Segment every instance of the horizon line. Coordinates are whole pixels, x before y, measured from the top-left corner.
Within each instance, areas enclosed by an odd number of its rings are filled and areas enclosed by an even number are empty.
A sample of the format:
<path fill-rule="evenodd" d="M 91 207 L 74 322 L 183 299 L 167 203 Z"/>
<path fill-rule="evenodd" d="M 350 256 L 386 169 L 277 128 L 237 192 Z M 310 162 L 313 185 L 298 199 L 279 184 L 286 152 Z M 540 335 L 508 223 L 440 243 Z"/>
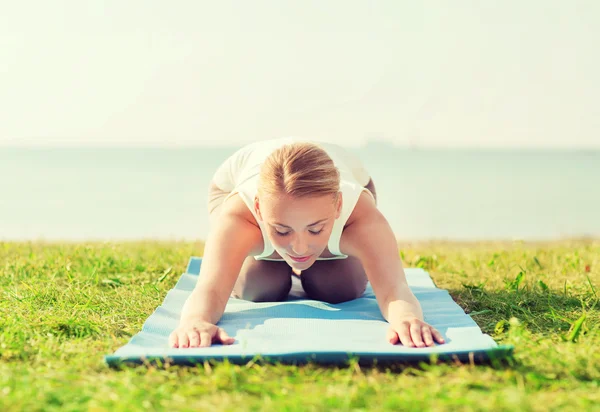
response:
<path fill-rule="evenodd" d="M 341 145 L 339 146 L 355 149 L 363 149 L 369 147 L 378 147 L 414 151 L 434 151 L 438 150 L 451 151 L 469 150 L 492 151 L 577 151 L 595 152 L 600 151 L 600 146 L 545 146 L 520 145 L 504 146 L 491 145 L 487 146 L 473 145 L 418 145 L 398 144 L 387 141 L 370 141 L 360 144 Z M 86 144 L 4 144 L 0 143 L 0 150 L 5 149 L 29 149 L 33 150 L 50 149 L 156 149 L 170 150 L 191 149 L 237 149 L 254 142 L 246 142 L 248 143 L 230 144 L 218 144 L 218 145 L 190 143 L 174 144 L 138 143 L 139 144 L 96 144 L 92 143 Z"/>

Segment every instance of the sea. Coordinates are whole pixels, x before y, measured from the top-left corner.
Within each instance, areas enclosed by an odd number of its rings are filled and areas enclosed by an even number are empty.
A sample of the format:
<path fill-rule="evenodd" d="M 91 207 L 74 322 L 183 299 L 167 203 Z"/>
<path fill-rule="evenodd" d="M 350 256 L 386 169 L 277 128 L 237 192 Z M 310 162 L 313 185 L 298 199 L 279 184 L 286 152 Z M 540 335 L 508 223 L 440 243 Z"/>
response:
<path fill-rule="evenodd" d="M 373 144 L 348 149 L 358 155 L 370 173 L 375 184 L 380 209 L 390 224 L 397 238 L 404 241 L 439 240 L 475 241 L 480 240 L 549 240 L 565 238 L 600 236 L 600 151 L 524 150 L 444 150 L 400 148 L 389 144 Z M 177 240 L 204 240 L 208 234 L 207 189 L 216 167 L 240 147 L 232 146 L 215 148 L 190 147 L 180 148 L 0 148 L 0 240 L 125 240 L 148 239 Z"/>

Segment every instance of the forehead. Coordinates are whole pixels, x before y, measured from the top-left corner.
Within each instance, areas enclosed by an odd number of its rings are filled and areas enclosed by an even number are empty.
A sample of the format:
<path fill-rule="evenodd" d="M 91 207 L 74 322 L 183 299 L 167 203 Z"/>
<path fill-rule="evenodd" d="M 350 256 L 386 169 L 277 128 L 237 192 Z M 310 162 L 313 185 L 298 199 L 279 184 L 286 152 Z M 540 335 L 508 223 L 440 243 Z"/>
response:
<path fill-rule="evenodd" d="M 310 219 L 314 221 L 321 219 L 330 217 L 331 214 L 335 212 L 335 207 L 332 196 L 328 195 L 327 196 L 295 198 L 287 195 L 281 196 L 269 196 L 259 199 L 261 210 L 268 220 L 277 220 L 282 223 L 286 223 L 282 220 L 289 219 L 295 220 L 298 219 Z"/>

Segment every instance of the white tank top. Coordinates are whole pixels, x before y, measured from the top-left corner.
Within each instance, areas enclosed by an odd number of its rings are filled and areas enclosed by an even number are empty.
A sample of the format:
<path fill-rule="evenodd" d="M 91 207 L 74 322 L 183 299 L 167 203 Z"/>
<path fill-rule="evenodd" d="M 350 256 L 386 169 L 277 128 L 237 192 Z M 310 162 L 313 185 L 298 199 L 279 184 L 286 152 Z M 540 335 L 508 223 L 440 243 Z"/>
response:
<path fill-rule="evenodd" d="M 326 151 L 340 172 L 340 189 L 343 201 L 340 217 L 335 221 L 328 243 L 328 249 L 333 256 L 326 258 L 320 257 L 316 260 L 346 259 L 347 255 L 341 253 L 339 245 L 343 229 L 363 190 L 372 195 L 370 191 L 363 187 L 368 184 L 370 177 L 359 159 L 341 146 L 330 143 L 291 137 L 281 138 L 261 141 L 244 146 L 222 163 L 213 176 L 213 183 L 221 189 L 230 192 L 223 201 L 225 201 L 233 195 L 238 194 L 248 207 L 258 223 L 261 230 L 264 244 L 263 252 L 254 259 L 259 260 L 284 261 L 280 258 L 274 259 L 268 257 L 274 253 L 274 248 L 268 237 L 264 223 L 257 218 L 254 209 L 254 199 L 257 192 L 257 184 L 261 166 L 267 157 L 278 148 L 286 144 L 297 142 L 309 142 L 317 145 Z"/>

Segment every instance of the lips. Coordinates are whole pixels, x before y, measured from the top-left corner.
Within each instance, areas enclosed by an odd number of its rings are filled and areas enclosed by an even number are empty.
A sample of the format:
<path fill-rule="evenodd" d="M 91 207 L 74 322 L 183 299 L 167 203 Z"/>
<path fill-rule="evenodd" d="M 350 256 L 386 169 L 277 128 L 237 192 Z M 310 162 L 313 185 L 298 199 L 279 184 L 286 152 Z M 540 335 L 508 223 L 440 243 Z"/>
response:
<path fill-rule="evenodd" d="M 300 257 L 296 257 L 291 255 L 287 255 L 293 260 L 297 262 L 306 262 L 311 256 Z"/>

